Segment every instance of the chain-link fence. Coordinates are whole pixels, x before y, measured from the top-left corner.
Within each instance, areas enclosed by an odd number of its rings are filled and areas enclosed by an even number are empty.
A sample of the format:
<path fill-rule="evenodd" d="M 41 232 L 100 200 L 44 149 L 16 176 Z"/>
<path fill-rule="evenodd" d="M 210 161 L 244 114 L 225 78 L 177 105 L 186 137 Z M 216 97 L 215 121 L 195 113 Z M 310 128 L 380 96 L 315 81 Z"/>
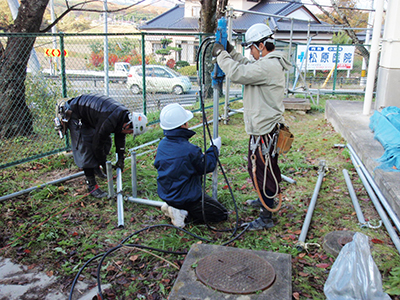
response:
<path fill-rule="evenodd" d="M 58 99 L 69 98 L 88 93 L 105 94 L 122 103 L 133 111 L 145 113 L 151 123 L 157 122 L 160 110 L 169 103 L 176 102 L 194 109 L 199 109 L 199 90 L 197 69 L 201 70 L 204 75 L 202 94 L 205 98 L 212 98 L 211 73 L 214 65 L 211 56 L 211 47 L 204 53 L 198 53 L 199 47 L 206 37 L 201 34 L 97 34 L 49 34 L 27 35 L 0 33 L 0 40 L 0 131 L 1 159 L 0 168 L 6 167 L 69 149 L 68 140 L 59 138 L 54 128 L 55 107 Z M 327 89 L 334 85 L 339 88 L 359 89 L 361 69 L 358 56 L 354 61 L 354 69 L 350 71 L 327 72 L 318 70 L 314 71 L 299 71 L 294 68 L 288 73 L 288 89 L 295 91 L 298 86 L 317 89 L 327 80 Z M 293 59 L 298 56 L 297 45 L 277 42 L 278 50 L 291 51 Z M 230 83 L 229 94 L 232 99 L 241 99 L 242 86 Z M 237 51 L 241 49 L 242 36 L 236 36 Z"/>

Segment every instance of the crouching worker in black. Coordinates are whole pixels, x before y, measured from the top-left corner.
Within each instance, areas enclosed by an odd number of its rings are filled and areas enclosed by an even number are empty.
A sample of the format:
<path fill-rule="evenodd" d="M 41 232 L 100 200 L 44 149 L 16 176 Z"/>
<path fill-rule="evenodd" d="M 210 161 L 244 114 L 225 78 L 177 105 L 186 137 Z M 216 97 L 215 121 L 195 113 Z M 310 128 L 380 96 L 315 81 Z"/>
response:
<path fill-rule="evenodd" d="M 102 95 L 88 94 L 76 97 L 67 101 L 59 106 L 59 111 L 62 116 L 62 120 L 67 126 L 70 131 L 73 156 L 75 162 L 78 167 L 83 168 L 89 193 L 96 198 L 102 198 L 107 196 L 107 193 L 101 190 L 96 183 L 95 175 L 101 178 L 106 178 L 106 176 L 100 168 L 101 165 L 105 173 L 106 157 L 108 155 L 112 145 L 111 133 L 114 133 L 114 138 L 116 150 L 118 156 L 117 167 L 124 169 L 125 135 L 133 133 L 130 111 L 125 106 L 113 99 Z"/>
<path fill-rule="evenodd" d="M 180 227 L 184 227 L 186 216 L 189 221 L 213 223 L 227 220 L 228 212 L 226 208 L 216 200 L 204 194 L 204 211 L 205 221 L 203 217 L 202 188 L 202 176 L 204 173 L 206 161 L 206 173 L 212 172 L 215 168 L 217 163 L 217 156 L 222 143 L 220 137 L 212 141 L 215 146 L 211 146 L 203 155 L 201 148 L 190 143 L 189 140 L 196 132 L 188 129 L 188 121 L 194 116 L 191 112 L 185 109 L 177 103 L 173 103 L 163 108 L 160 115 L 160 125 L 164 132 L 164 137 L 159 144 L 154 164 L 158 172 L 157 182 L 158 186 L 158 194 L 161 199 L 166 202 L 161 209 L 165 214 L 171 218 L 171 222 L 176 226 Z"/>

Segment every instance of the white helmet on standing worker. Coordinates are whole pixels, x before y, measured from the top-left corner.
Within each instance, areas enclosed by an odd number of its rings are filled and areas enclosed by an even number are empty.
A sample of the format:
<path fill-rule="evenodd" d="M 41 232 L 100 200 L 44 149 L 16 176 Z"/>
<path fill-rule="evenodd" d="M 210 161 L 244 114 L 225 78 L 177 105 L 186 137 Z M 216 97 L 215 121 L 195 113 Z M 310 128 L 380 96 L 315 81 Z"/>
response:
<path fill-rule="evenodd" d="M 183 108 L 180 104 L 176 103 L 173 103 L 168 105 L 163 108 L 160 114 L 160 127 L 165 130 L 171 130 L 179 127 L 187 122 L 191 119 L 193 118 L 193 113 Z"/>
<path fill-rule="evenodd" d="M 260 41 L 274 43 L 274 38 L 272 37 L 273 33 L 270 28 L 266 24 L 262 23 L 257 23 L 253 25 L 246 31 L 245 36 L 245 42 L 241 44 L 247 48 L 251 46 L 253 44 Z"/>

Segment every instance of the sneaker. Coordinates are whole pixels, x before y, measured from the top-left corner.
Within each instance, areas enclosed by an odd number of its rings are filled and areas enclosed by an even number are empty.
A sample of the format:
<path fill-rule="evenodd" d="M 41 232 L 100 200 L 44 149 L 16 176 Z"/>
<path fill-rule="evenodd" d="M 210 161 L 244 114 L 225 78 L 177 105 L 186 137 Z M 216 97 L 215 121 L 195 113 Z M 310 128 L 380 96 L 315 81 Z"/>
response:
<path fill-rule="evenodd" d="M 88 190 L 91 195 L 96 198 L 102 198 L 107 197 L 108 194 L 100 189 L 98 185 L 97 184 L 94 186 L 88 186 Z"/>
<path fill-rule="evenodd" d="M 248 230 L 253 231 L 258 230 L 267 229 L 271 228 L 275 226 L 272 220 L 273 219 L 267 219 L 263 221 L 261 218 L 257 218 L 257 219 L 249 223 L 246 223 L 242 224 L 242 227 L 248 226 Z"/>
<path fill-rule="evenodd" d="M 168 208 L 169 215 L 171 219 L 172 224 L 178 227 L 182 228 L 185 226 L 185 222 L 184 221 L 188 213 L 184 210 L 180 210 L 170 206 Z"/>

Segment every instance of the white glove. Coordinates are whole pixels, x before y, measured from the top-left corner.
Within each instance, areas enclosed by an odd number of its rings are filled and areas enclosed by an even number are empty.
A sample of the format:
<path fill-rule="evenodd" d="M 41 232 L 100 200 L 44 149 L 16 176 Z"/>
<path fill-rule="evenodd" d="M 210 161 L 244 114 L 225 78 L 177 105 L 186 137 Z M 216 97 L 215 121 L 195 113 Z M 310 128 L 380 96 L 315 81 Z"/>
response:
<path fill-rule="evenodd" d="M 218 148 L 218 152 L 220 152 L 221 146 L 221 137 L 218 137 L 212 140 L 213 143 L 212 144 Z"/>

